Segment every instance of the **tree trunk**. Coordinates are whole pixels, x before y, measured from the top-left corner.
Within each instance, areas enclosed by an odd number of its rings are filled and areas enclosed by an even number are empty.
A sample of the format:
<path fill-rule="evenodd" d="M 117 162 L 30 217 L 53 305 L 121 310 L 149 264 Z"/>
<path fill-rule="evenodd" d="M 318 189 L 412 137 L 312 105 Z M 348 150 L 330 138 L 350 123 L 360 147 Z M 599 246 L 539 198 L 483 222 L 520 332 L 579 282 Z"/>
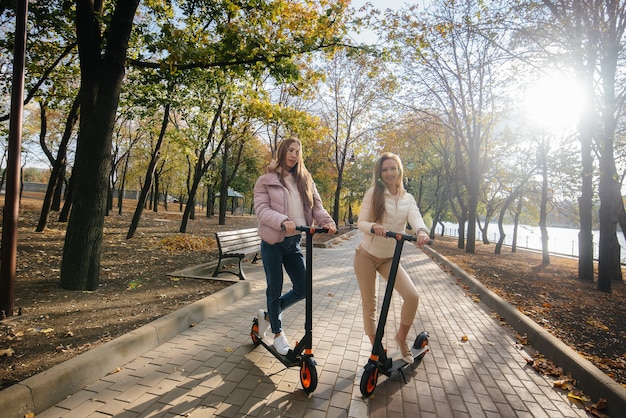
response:
<path fill-rule="evenodd" d="M 616 97 L 615 90 L 618 57 L 621 50 L 621 40 L 623 33 L 623 27 L 616 28 L 616 20 L 623 20 L 623 15 L 619 15 L 615 20 L 612 19 L 603 33 L 605 45 L 604 53 L 601 58 L 600 72 L 603 92 L 601 110 L 602 125 L 603 131 L 598 143 L 600 180 L 599 181 L 600 212 L 600 238 L 598 272 L 598 289 L 607 292 L 611 292 L 611 281 L 623 281 L 620 260 L 620 247 L 617 237 L 617 221 L 618 209 L 615 205 L 621 195 L 614 155 L 614 140 L 617 122 L 615 114 L 621 105 L 621 98 Z M 615 18 L 612 14 L 618 11 L 612 8 L 609 12 L 609 17 Z"/>
<path fill-rule="evenodd" d="M 123 203 L 125 191 L 125 185 L 128 168 L 131 155 L 129 150 L 126 156 L 124 163 L 124 167 L 122 171 L 120 182 L 120 186 L 118 190 L 118 204 L 117 202 L 118 209 L 118 213 L 120 216 L 123 212 Z"/>
<path fill-rule="evenodd" d="M 626 208 L 625 210 L 621 193 L 616 196 L 618 198 L 615 203 L 615 207 L 617 211 L 617 219 L 623 236 L 626 240 Z"/>
<path fill-rule="evenodd" d="M 228 197 L 228 182 L 227 163 L 230 146 L 229 142 L 225 142 L 224 147 L 224 151 L 222 155 L 222 160 L 220 182 L 219 212 L 218 215 L 218 225 L 226 225 L 226 209 Z"/>
<path fill-rule="evenodd" d="M 159 136 L 151 157 L 146 173 L 144 185 L 142 187 L 138 201 L 126 238 L 129 239 L 133 237 L 138 225 L 151 185 L 152 180 L 159 157 L 161 146 L 163 142 L 169 121 L 170 107 L 170 103 L 166 103 L 164 110 L 164 114 Z"/>
<path fill-rule="evenodd" d="M 505 214 L 509 207 L 515 200 L 518 193 L 511 193 L 507 198 L 503 204 L 499 214 L 498 220 L 499 238 L 495 250 L 494 254 L 500 254 L 504 241 L 506 235 L 504 231 L 503 225 Z"/>
<path fill-rule="evenodd" d="M 63 199 L 63 188 L 66 183 L 66 175 L 67 165 L 64 163 L 60 169 L 59 177 L 54 191 L 52 200 L 51 211 L 58 212 L 61 207 L 61 203 Z"/>
<path fill-rule="evenodd" d="M 523 203 L 523 199 L 521 195 L 518 200 L 518 202 L 516 210 L 514 216 L 513 233 L 511 249 L 511 252 L 515 253 L 517 248 L 517 244 L 518 230 L 519 220 L 522 209 Z"/>
<path fill-rule="evenodd" d="M 453 213 L 457 220 L 458 226 L 458 239 L 457 246 L 460 250 L 465 248 L 465 226 L 467 219 L 467 212 L 466 207 L 463 202 L 463 198 L 460 194 L 458 187 L 455 191 L 456 195 L 449 198 L 450 206 Z M 455 201 L 459 204 L 458 209 L 455 204 L 454 205 Z"/>
<path fill-rule="evenodd" d="M 223 134 L 218 145 L 216 145 L 208 161 L 204 161 L 208 146 L 213 140 L 217 124 L 221 116 L 223 106 L 225 102 L 225 98 L 221 97 L 217 108 L 213 117 L 210 130 L 204 148 L 198 152 L 198 159 L 194 165 L 192 186 L 189 189 L 188 201 L 184 211 L 179 232 L 185 233 L 187 224 L 189 219 L 195 217 L 195 195 L 202 177 L 206 173 L 225 140 L 225 136 Z M 191 172 L 191 164 L 188 158 L 189 170 Z M 191 174 L 189 172 L 188 177 L 188 184 Z"/>
<path fill-rule="evenodd" d="M 52 170 L 43 202 L 39 220 L 36 230 L 38 232 L 43 231 L 47 225 L 51 208 L 56 191 L 61 189 L 63 182 L 63 177 L 66 159 L 67 147 L 74 127 L 78 119 L 78 114 L 79 106 L 78 99 L 75 99 L 66 121 L 64 133 L 58 148 L 57 155 L 54 161 Z"/>
<path fill-rule="evenodd" d="M 582 164 L 581 181 L 581 194 L 578 200 L 580 225 L 578 236 L 578 276 L 579 280 L 590 282 L 594 282 L 594 267 L 593 218 L 592 214 L 593 208 L 593 197 L 594 193 L 593 186 L 594 159 L 592 153 L 592 139 L 594 127 L 594 113 L 591 107 L 591 103 L 587 103 L 589 107 L 586 112 L 581 112 L 579 131 L 579 135 L 581 147 L 581 160 Z M 587 97 L 593 98 L 593 92 L 588 92 Z M 592 103 L 592 98 L 587 100 Z"/>
<path fill-rule="evenodd" d="M 213 184 L 209 184 L 208 188 L 207 207 L 207 217 L 210 218 L 214 216 L 214 203 L 215 201 L 214 186 Z"/>
<path fill-rule="evenodd" d="M 467 217 L 463 212 L 462 216 L 458 217 L 457 220 L 459 229 L 458 232 L 458 241 L 457 246 L 460 250 L 465 248 L 465 226 L 467 221 Z"/>
<path fill-rule="evenodd" d="M 60 212 L 58 220 L 60 222 L 67 222 L 71 208 L 74 192 L 74 179 L 73 173 L 68 182 L 67 190 L 64 204 Z"/>
<path fill-rule="evenodd" d="M 601 167 L 601 172 L 606 169 L 609 173 L 601 174 L 599 193 L 601 203 L 599 212 L 600 218 L 600 238 L 598 270 L 598 290 L 606 292 L 611 292 L 611 280 L 621 280 L 620 249 L 616 234 L 616 210 L 613 203 L 615 202 L 614 195 L 617 182 L 609 178 L 610 174 L 610 170 L 603 164 Z M 604 159 L 601 156 L 600 160 L 602 164 Z"/>
<path fill-rule="evenodd" d="M 482 241 L 484 245 L 490 244 L 490 241 L 488 235 L 488 229 L 490 221 L 489 219 L 485 218 L 484 221 L 484 226 L 482 227 L 480 226 L 480 222 L 477 218 L 478 227 L 481 233 L 482 237 Z"/>
<path fill-rule="evenodd" d="M 101 10 L 92 10 L 93 2 L 86 0 L 77 0 L 76 21 L 81 71 L 80 105 L 81 113 L 73 177 L 75 190 L 62 257 L 60 287 L 71 290 L 94 290 L 98 288 L 103 237 L 104 219 L 111 161 L 112 135 L 125 68 L 126 53 L 134 16 L 140 0 L 129 0 L 117 3 L 108 28 L 108 39 L 103 43 L 100 34 Z M 102 57 L 100 48 L 103 44 L 108 48 Z"/>
<path fill-rule="evenodd" d="M 155 213 L 159 212 L 158 211 L 159 195 L 159 176 L 158 171 L 155 171 L 154 178 L 154 190 L 152 207 L 152 211 Z"/>
<path fill-rule="evenodd" d="M 334 199 L 332 217 L 336 225 L 339 225 L 339 219 L 340 201 L 343 179 L 343 175 L 345 164 L 345 157 L 347 153 L 347 147 L 344 147 L 342 157 L 338 163 L 338 173 L 335 192 L 334 193 Z"/>
<path fill-rule="evenodd" d="M 546 137 L 541 138 L 541 145 L 539 151 L 539 162 L 542 178 L 541 198 L 540 205 L 540 214 L 539 225 L 541 233 L 542 251 L 542 265 L 546 266 L 550 264 L 550 255 L 548 246 L 549 240 L 547 225 L 547 215 L 548 193 L 548 172 L 547 161 L 549 149 L 548 141 Z"/>
<path fill-rule="evenodd" d="M 611 280 L 622 281 L 621 267 L 620 262 L 620 247 L 617 238 L 617 218 L 618 210 L 615 205 L 619 195 L 619 183 L 616 181 L 617 177 L 617 173 L 614 162 L 613 151 L 613 142 L 612 135 L 606 134 L 600 147 L 600 182 L 599 186 L 600 208 L 599 212 L 600 222 L 600 237 L 598 271 L 598 290 L 606 292 L 611 292 Z"/>
<path fill-rule="evenodd" d="M 111 209 L 112 211 L 113 205 L 113 187 L 109 181 L 107 191 L 106 208 L 105 212 L 105 216 L 109 216 Z M 109 175 L 110 177 L 110 172 Z"/>
<path fill-rule="evenodd" d="M 481 172 L 480 149 L 481 142 L 480 137 L 479 127 L 475 127 L 471 134 L 473 136 L 468 139 L 468 154 L 469 158 L 468 165 L 468 173 L 469 177 L 468 186 L 468 194 L 467 217 L 468 225 L 467 229 L 466 248 L 466 253 L 475 253 L 476 230 L 477 222 L 477 215 L 480 192 Z"/>
<path fill-rule="evenodd" d="M 202 150 L 194 167 L 194 173 L 191 186 L 188 192 L 188 198 L 183 215 L 179 232 L 184 233 L 186 232 L 186 227 L 188 223 L 189 219 L 193 219 L 195 215 L 195 196 L 201 180 L 209 165 L 204 162 L 205 151 Z"/>

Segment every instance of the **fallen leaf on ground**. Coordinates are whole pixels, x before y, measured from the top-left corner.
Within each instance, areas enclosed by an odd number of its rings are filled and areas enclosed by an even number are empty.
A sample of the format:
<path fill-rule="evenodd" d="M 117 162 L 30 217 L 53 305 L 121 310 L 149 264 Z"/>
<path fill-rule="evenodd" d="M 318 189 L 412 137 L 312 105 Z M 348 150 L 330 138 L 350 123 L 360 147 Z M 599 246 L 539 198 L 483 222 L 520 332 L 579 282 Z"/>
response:
<path fill-rule="evenodd" d="M 12 348 L 7 348 L 9 349 L 4 349 L 0 350 L 0 357 L 5 356 L 11 357 L 13 355 L 14 351 Z"/>

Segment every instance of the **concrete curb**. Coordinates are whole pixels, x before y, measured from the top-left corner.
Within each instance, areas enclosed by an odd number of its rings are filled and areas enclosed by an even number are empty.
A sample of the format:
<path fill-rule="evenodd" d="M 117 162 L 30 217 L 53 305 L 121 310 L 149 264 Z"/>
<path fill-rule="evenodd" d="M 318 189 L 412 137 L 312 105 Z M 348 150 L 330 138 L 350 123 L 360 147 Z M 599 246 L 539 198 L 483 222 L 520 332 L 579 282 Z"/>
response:
<path fill-rule="evenodd" d="M 250 293 L 252 289 L 252 281 L 238 281 L 232 285 L 214 294 L 171 313 L 90 351 L 84 353 L 27 379 L 0 392 L 0 410 L 5 418 L 23 418 L 28 412 L 39 414 L 67 397 L 79 391 L 125 364 L 162 344 L 194 324 L 200 322 Z"/>
<path fill-rule="evenodd" d="M 504 318 L 516 331 L 527 336 L 529 343 L 546 357 L 552 361 L 566 373 L 572 376 L 576 381 L 576 386 L 580 389 L 596 403 L 601 397 L 607 399 L 607 410 L 603 412 L 611 416 L 621 416 L 626 410 L 626 388 L 617 383 L 590 362 L 550 333 L 486 287 L 459 267 L 430 247 L 424 246 L 424 251 L 433 258 L 447 268 L 466 285 L 468 286 L 471 292 L 478 294 L 481 301 Z"/>

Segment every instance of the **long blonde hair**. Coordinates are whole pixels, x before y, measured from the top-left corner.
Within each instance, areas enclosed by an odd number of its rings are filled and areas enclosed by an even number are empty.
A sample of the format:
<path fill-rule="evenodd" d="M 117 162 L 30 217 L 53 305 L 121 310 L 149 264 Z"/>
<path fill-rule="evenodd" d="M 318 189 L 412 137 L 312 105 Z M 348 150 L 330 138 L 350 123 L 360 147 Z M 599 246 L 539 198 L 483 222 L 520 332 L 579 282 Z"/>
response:
<path fill-rule="evenodd" d="M 286 155 L 290 146 L 294 143 L 298 143 L 302 150 L 302 142 L 297 138 L 291 137 L 281 142 L 277 150 L 276 157 L 276 161 L 277 167 L 275 171 L 279 168 L 283 171 L 279 177 L 281 184 L 286 185 L 283 178 L 289 171 L 294 175 L 299 193 L 304 203 L 308 203 L 309 207 L 313 207 L 313 181 L 311 175 L 305 166 L 301 150 L 298 161 L 290 171 L 286 165 Z"/>
<path fill-rule="evenodd" d="M 375 164 L 373 175 L 373 185 L 374 189 L 371 210 L 371 217 L 375 223 L 382 223 L 386 214 L 384 193 L 386 188 L 386 186 L 382 178 L 382 166 L 385 161 L 390 159 L 394 161 L 398 168 L 397 188 L 400 195 L 404 193 L 403 178 L 403 166 L 400 158 L 395 153 L 387 152 L 382 154 Z"/>

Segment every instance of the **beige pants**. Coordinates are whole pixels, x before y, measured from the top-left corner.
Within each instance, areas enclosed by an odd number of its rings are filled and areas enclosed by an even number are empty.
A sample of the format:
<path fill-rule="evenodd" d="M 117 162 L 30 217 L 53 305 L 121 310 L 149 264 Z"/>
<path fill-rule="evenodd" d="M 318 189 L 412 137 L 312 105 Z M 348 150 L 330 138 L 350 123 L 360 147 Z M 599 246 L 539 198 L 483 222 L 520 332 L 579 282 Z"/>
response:
<path fill-rule="evenodd" d="M 387 281 L 392 263 L 392 258 L 378 258 L 373 256 L 369 253 L 358 246 L 356 250 L 354 261 L 354 268 L 361 294 L 364 326 L 365 333 L 370 337 L 374 337 L 376 332 L 377 310 L 377 298 L 376 294 L 377 284 L 376 276 L 377 272 Z M 408 275 L 400 264 L 397 272 L 394 290 L 398 292 L 403 299 L 400 322 L 404 325 L 411 326 L 415 318 L 419 302 L 419 296 L 413 283 Z"/>

